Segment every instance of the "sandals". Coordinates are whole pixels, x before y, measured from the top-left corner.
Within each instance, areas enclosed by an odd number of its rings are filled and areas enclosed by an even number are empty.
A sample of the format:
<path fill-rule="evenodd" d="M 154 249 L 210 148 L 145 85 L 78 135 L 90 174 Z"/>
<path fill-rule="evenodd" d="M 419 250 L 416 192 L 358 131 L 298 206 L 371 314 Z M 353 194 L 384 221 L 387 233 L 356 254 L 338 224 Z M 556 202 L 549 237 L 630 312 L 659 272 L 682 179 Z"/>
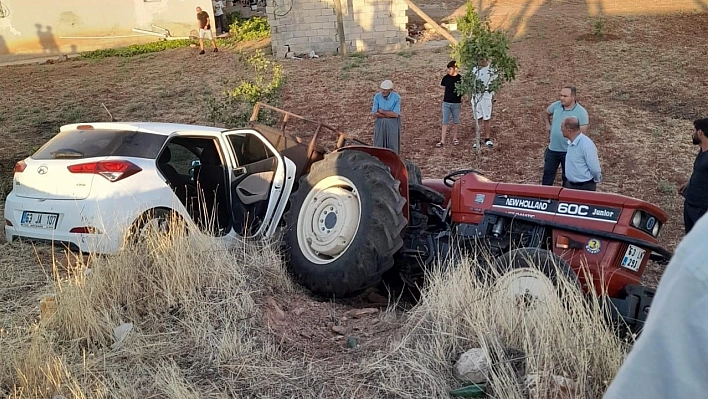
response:
<path fill-rule="evenodd" d="M 439 148 L 443 147 L 443 143 L 442 142 L 438 142 L 435 146 L 438 148 Z"/>
<path fill-rule="evenodd" d="M 457 139 L 456 138 L 453 142 L 453 146 L 454 144 L 455 146 L 459 144 L 459 140 Z"/>

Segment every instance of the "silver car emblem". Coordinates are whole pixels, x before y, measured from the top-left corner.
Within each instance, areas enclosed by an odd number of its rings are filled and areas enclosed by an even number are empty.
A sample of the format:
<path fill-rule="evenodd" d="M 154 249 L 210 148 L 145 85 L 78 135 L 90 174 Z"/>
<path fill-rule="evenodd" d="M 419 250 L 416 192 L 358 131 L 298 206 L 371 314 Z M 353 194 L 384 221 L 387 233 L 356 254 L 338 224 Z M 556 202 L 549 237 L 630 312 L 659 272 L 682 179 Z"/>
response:
<path fill-rule="evenodd" d="M 47 173 L 48 171 L 48 167 L 43 165 L 44 166 L 40 166 L 37 170 L 37 173 L 41 175 L 43 175 Z"/>

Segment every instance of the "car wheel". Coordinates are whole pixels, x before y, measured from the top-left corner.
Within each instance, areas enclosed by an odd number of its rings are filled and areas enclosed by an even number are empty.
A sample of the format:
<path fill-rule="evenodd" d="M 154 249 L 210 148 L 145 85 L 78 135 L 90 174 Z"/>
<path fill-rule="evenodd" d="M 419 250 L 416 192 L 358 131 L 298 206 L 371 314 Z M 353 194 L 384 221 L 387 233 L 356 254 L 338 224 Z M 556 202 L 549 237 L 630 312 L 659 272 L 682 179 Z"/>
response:
<path fill-rule="evenodd" d="M 163 208 L 156 208 L 144 212 L 135 222 L 130 234 L 131 242 L 135 243 L 144 242 L 150 235 L 163 236 L 175 236 L 178 234 L 187 232 L 186 226 L 182 218 L 175 212 L 171 210 Z"/>

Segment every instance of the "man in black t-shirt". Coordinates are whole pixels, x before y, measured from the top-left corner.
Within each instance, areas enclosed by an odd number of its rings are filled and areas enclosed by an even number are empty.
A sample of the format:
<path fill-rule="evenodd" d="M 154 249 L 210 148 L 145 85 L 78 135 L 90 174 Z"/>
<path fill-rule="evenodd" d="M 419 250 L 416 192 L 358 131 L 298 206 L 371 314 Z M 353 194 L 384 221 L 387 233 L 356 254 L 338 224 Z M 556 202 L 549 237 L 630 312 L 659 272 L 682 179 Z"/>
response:
<path fill-rule="evenodd" d="M 685 197 L 684 206 L 684 222 L 686 235 L 690 231 L 697 221 L 705 214 L 708 209 L 708 118 L 700 119 L 694 121 L 694 126 L 695 130 L 692 136 L 693 144 L 699 146 L 700 150 L 694 162 L 693 171 L 691 176 L 687 183 L 681 186 L 679 193 Z"/>
<path fill-rule="evenodd" d="M 456 94 L 455 89 L 455 84 L 461 80 L 461 75 L 458 74 L 457 66 L 455 61 L 450 61 L 447 65 L 448 73 L 442 79 L 441 84 L 444 88 L 444 96 L 442 104 L 442 129 L 441 140 L 436 145 L 436 147 L 443 147 L 445 140 L 448 126 L 452 117 L 453 144 L 458 146 L 458 129 L 460 122 L 461 100 L 461 96 Z"/>

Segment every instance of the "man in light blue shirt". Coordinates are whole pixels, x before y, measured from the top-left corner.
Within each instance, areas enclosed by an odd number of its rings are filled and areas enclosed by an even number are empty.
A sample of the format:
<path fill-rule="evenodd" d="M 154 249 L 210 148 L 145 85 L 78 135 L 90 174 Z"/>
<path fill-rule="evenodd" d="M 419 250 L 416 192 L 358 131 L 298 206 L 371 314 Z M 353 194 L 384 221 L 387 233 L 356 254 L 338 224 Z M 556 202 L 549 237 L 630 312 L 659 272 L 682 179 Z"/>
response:
<path fill-rule="evenodd" d="M 393 91 L 393 84 L 390 80 L 386 80 L 381 83 L 380 88 L 382 90 L 374 95 L 372 103 L 372 114 L 376 118 L 374 126 L 374 146 L 388 148 L 399 154 L 400 150 L 400 95 Z"/>
<path fill-rule="evenodd" d="M 592 140 L 581 132 L 578 118 L 572 116 L 564 119 L 561 126 L 562 134 L 569 142 L 566 156 L 565 157 L 565 166 L 566 180 L 563 186 L 567 188 L 592 191 L 596 191 L 596 184 L 600 182 L 602 178 L 600 164 L 597 149 Z"/>
<path fill-rule="evenodd" d="M 587 111 L 576 101 L 576 87 L 566 86 L 560 91 L 559 100 L 551 104 L 542 114 L 542 118 L 550 135 L 550 141 L 544 155 L 544 165 L 542 181 L 542 185 L 553 185 L 559 165 L 562 169 L 562 180 L 564 184 L 566 179 L 565 162 L 565 158 L 568 147 L 568 144 L 561 131 L 561 123 L 563 119 L 570 116 L 574 116 L 579 120 L 581 133 L 587 134 L 589 119 Z"/>

